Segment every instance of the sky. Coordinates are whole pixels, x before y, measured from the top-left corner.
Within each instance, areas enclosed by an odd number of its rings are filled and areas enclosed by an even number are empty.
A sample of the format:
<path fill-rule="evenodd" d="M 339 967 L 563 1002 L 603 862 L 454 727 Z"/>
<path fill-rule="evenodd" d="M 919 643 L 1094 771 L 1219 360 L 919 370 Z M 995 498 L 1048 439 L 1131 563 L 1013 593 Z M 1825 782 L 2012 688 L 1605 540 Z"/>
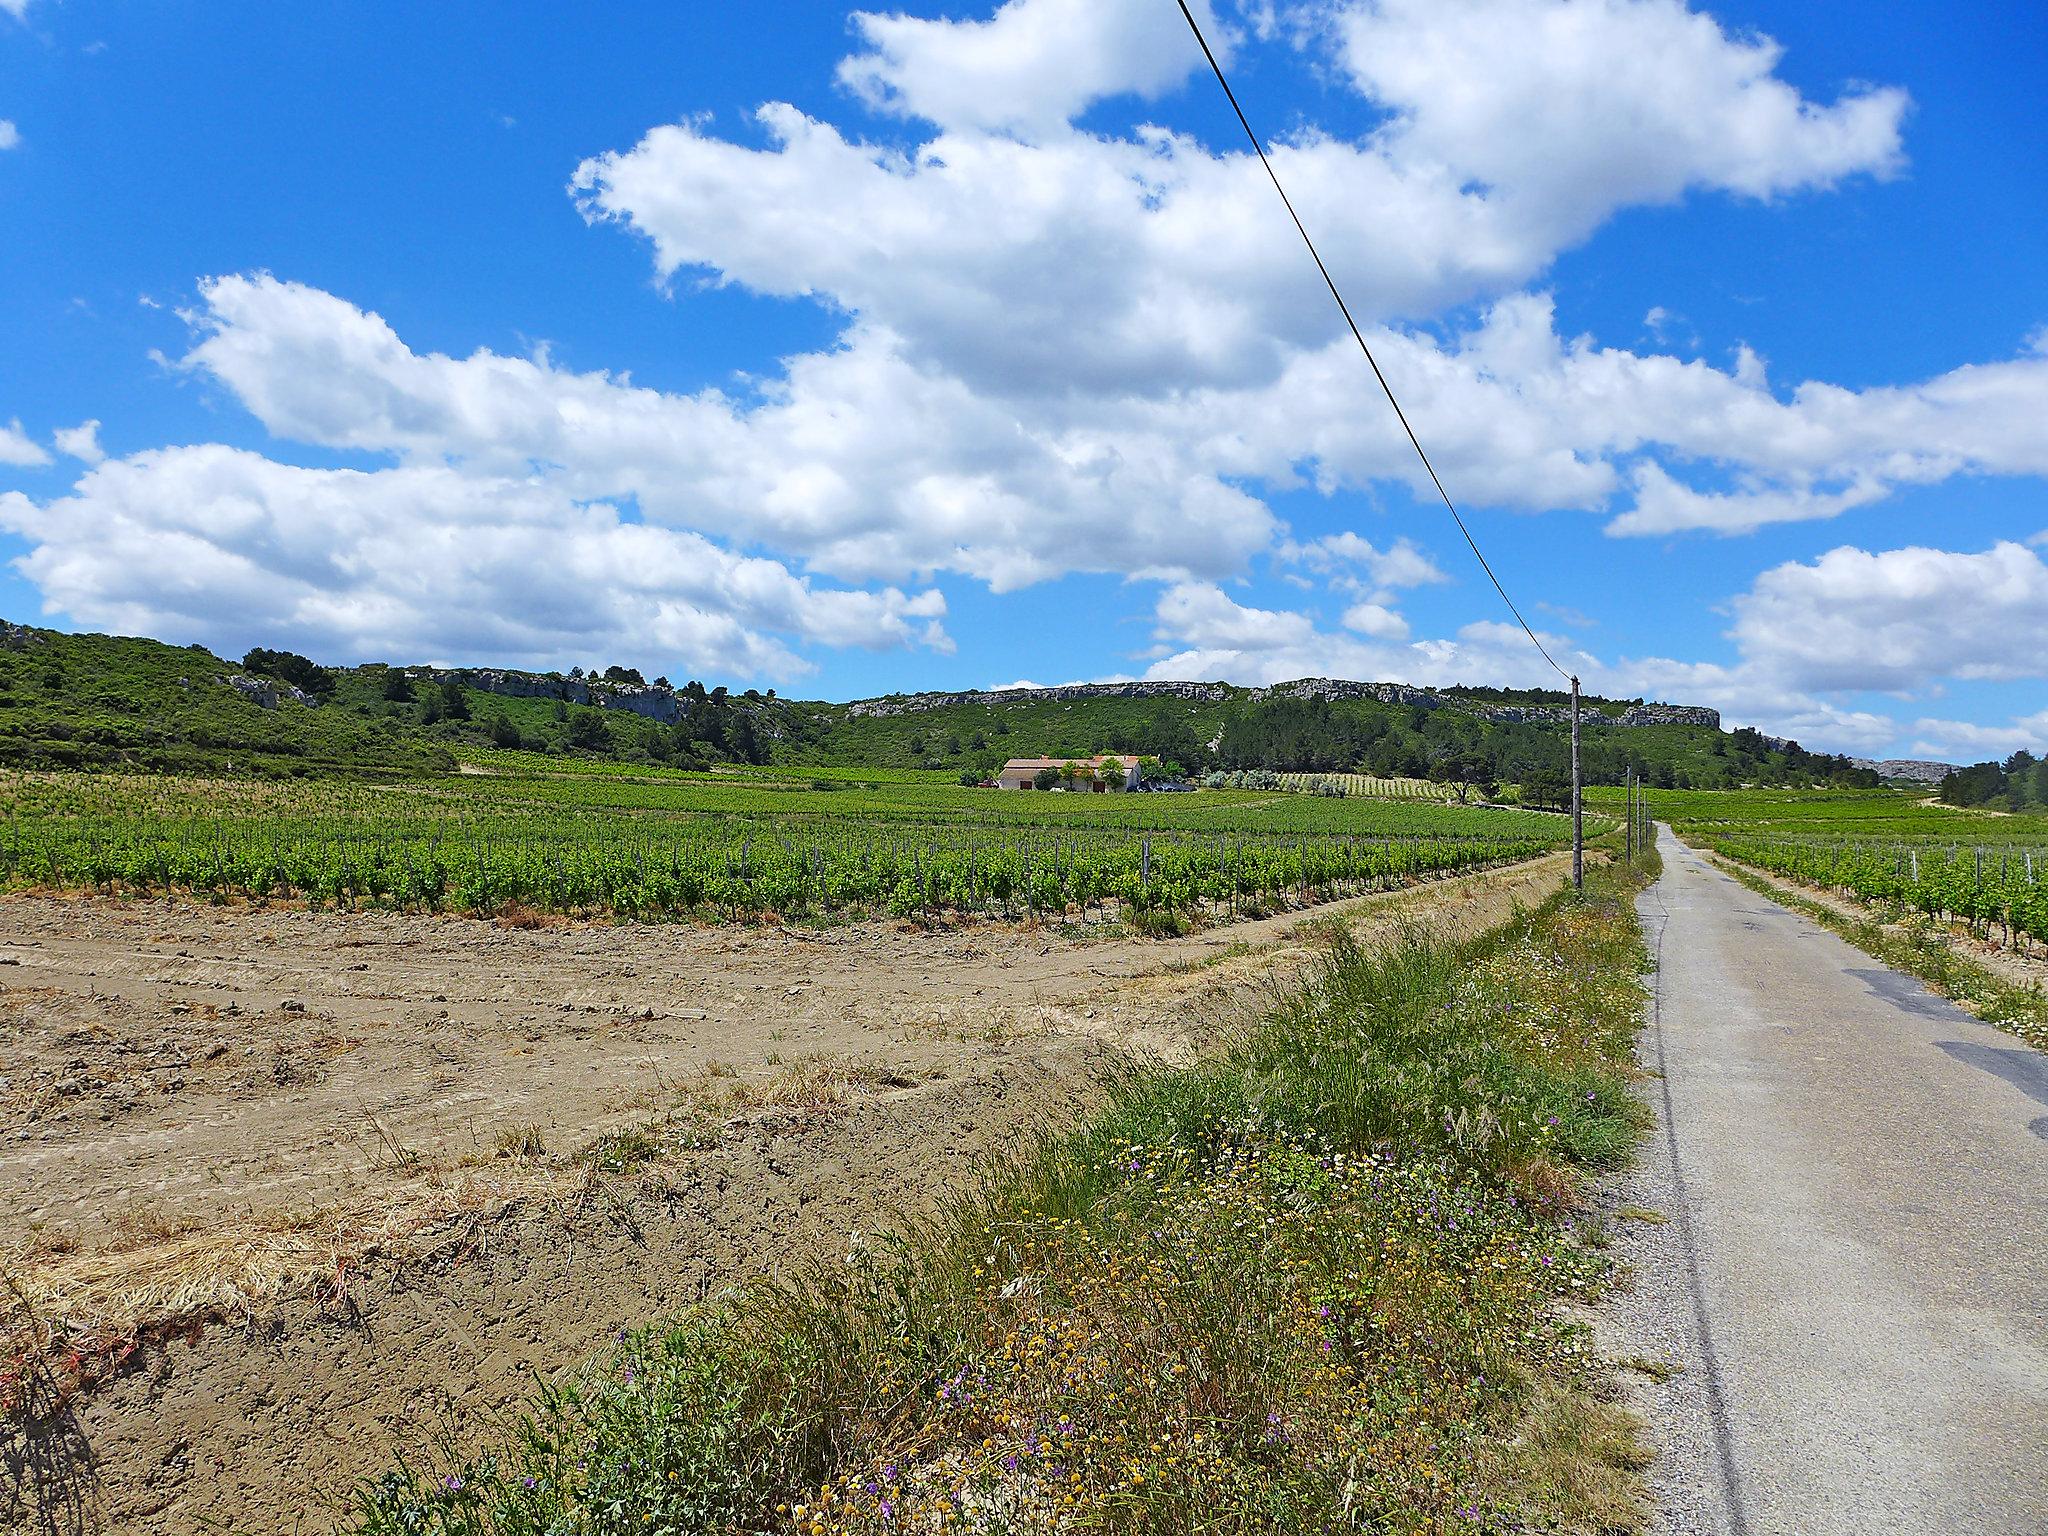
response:
<path fill-rule="evenodd" d="M 610 666 L 810 697 L 1139 677 L 1558 685 L 1452 526 L 1170 0 L 914 0 L 901 12 L 829 4 L 237 3 L 233 0 L 0 0 L 0 616 L 241 651 L 268 644 L 331 660 Z M 1837 0 L 1199 0 L 1196 11 L 1443 481 L 1544 648 L 1595 693 L 1699 704 L 1819 750 L 1970 761 L 2048 746 L 2048 22 L 2037 1 Z"/>

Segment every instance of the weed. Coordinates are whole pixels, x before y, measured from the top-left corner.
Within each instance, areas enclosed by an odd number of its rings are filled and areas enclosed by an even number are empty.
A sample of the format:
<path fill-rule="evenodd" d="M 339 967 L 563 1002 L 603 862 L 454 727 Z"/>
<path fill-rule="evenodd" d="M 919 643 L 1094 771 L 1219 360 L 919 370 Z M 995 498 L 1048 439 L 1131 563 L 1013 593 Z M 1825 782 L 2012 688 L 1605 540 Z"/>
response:
<path fill-rule="evenodd" d="M 534 1123 L 502 1129 L 496 1138 L 495 1151 L 498 1157 L 526 1160 L 544 1157 L 547 1151 L 542 1128 Z"/>

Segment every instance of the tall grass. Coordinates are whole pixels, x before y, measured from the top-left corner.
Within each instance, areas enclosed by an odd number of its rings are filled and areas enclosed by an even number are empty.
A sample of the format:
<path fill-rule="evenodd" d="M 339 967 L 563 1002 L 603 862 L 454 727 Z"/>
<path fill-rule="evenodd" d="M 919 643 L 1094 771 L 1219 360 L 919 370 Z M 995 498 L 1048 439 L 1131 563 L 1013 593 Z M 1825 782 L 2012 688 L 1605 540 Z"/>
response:
<path fill-rule="evenodd" d="M 1459 943 L 1414 933 L 1372 950 L 1339 941 L 1301 995 L 1188 1070 L 1132 1074 L 1094 1121 L 1002 1170 L 936 1220 L 780 1281 L 748 1285 L 671 1324 L 624 1337 L 612 1358 L 543 1392 L 514 1432 L 490 1450 L 405 1462 L 361 1491 L 353 1527 L 368 1536 L 746 1531 L 1471 1531 L 1625 1527 L 1632 1508 L 1632 1441 L 1583 1391 L 1578 1341 L 1554 1303 L 1598 1287 L 1604 1267 L 1570 1217 L 1582 1179 L 1625 1158 L 1641 1126 L 1627 1067 L 1646 963 L 1619 870 L 1489 936 Z"/>

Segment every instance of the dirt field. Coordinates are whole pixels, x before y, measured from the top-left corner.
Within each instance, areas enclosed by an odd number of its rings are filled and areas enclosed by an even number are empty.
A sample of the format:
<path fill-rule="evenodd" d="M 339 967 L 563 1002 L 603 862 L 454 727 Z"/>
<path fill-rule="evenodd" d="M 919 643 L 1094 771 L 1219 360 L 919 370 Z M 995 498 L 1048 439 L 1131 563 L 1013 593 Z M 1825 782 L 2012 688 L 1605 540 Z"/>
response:
<path fill-rule="evenodd" d="M 832 929 L 494 925 L 470 920 L 8 897 L 0 904 L 0 1265 L 89 1382 L 59 1415 L 13 1426 L 0 1493 L 0 1528 L 67 1531 L 327 1530 L 351 1483 L 407 1446 L 516 1405 L 537 1373 L 575 1365 L 611 1336 L 746 1276 L 842 1249 L 851 1235 L 912 1215 L 972 1178 L 975 1161 L 1063 1123 L 1094 1100 L 1106 1070 L 1132 1052 L 1181 1057 L 1225 1023 L 1249 1016 L 1314 954 L 1321 919 L 1340 914 L 1365 930 L 1418 919 L 1477 931 L 1556 887 L 1563 857 L 1168 941 L 1097 941 L 994 925 L 930 933 L 871 923 Z"/>

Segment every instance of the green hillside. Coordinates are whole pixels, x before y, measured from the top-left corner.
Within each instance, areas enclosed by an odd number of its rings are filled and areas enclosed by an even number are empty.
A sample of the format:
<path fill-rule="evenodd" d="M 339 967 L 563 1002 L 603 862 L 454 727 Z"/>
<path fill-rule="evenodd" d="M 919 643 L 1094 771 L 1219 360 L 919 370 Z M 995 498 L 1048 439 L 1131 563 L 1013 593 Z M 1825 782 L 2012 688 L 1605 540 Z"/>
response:
<path fill-rule="evenodd" d="M 0 622 L 0 763 L 24 767 L 142 769 L 258 775 L 417 775 L 453 772 L 455 750 L 489 746 L 562 757 L 699 768 L 725 763 L 933 770 L 983 777 L 1008 758 L 1122 751 L 1154 756 L 1184 775 L 1247 769 L 1523 785 L 1533 801 L 1555 801 L 1568 777 L 1568 730 L 1554 718 L 1563 696 L 1528 691 L 1391 689 L 1383 700 L 1349 684 L 1294 685 L 1271 693 L 1210 683 L 1135 696 L 1129 687 L 1060 691 L 1068 696 L 968 693 L 831 704 L 644 679 L 628 669 L 566 676 L 372 665 L 328 668 L 285 651 L 253 651 L 240 663 L 151 640 L 68 634 Z M 1632 770 L 1657 787 L 1708 789 L 1750 785 L 1876 785 L 1875 775 L 1746 730 L 1721 732 L 1703 714 L 1630 700 L 1588 699 L 1582 758 L 1589 783 L 1617 783 Z"/>

